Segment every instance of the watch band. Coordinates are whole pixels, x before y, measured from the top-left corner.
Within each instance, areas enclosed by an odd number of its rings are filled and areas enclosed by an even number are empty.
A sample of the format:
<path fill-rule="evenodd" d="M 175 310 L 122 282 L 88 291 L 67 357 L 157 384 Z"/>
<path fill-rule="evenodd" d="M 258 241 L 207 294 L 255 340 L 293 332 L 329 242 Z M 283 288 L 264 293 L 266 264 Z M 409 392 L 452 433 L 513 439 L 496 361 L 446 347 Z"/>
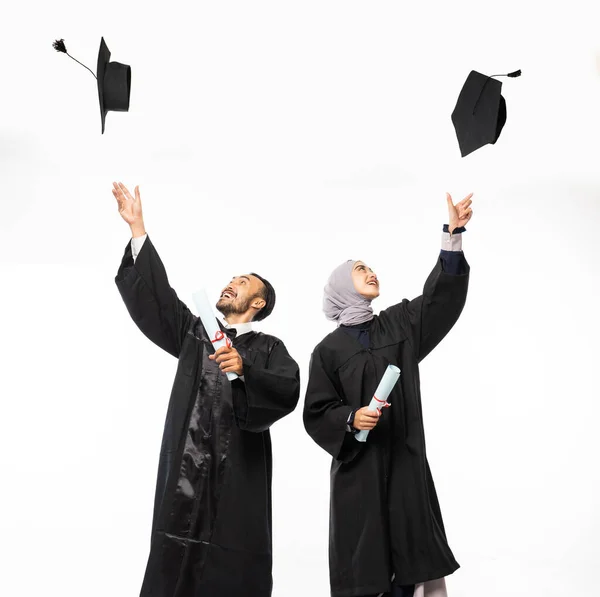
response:
<path fill-rule="evenodd" d="M 456 234 L 466 232 L 466 227 L 459 227 L 455 228 L 452 234 Z M 449 226 L 448 224 L 444 224 L 443 228 L 443 232 L 449 233 Z"/>
<path fill-rule="evenodd" d="M 353 410 L 350 414 L 347 420 L 347 431 L 352 433 L 356 433 L 359 431 L 353 427 L 354 417 L 355 419 L 356 410 Z"/>

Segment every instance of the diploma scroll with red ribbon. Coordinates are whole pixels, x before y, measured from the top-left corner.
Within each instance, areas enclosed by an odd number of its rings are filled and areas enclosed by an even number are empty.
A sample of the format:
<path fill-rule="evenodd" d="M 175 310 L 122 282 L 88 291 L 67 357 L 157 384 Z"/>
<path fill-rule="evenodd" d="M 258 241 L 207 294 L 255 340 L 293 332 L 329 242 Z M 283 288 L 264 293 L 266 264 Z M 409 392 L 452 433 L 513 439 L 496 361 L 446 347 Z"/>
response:
<path fill-rule="evenodd" d="M 385 407 L 389 407 L 391 405 L 386 401 L 398 380 L 400 375 L 400 368 L 390 364 L 387 368 L 368 406 L 368 410 L 373 411 L 380 410 Z M 354 436 L 357 441 L 362 442 L 366 442 L 370 430 L 361 430 Z"/>
<path fill-rule="evenodd" d="M 214 347 L 215 352 L 223 346 L 231 347 L 231 341 L 224 333 L 219 326 L 217 320 L 207 297 L 205 290 L 200 290 L 192 295 L 199 316 L 206 332 Z M 239 377 L 237 374 L 232 372 L 227 372 L 227 378 L 231 381 Z"/>

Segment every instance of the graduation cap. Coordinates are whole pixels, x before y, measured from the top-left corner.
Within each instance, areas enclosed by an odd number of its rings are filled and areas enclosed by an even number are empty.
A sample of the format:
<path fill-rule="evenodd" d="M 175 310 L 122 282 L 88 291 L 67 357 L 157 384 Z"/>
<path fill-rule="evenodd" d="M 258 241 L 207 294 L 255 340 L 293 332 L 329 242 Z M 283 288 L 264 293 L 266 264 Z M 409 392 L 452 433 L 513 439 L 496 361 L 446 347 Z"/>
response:
<path fill-rule="evenodd" d="M 129 65 L 110 61 L 111 54 L 103 38 L 101 38 L 97 64 L 97 77 L 91 70 L 68 53 L 63 39 L 53 42 L 54 49 L 67 55 L 90 71 L 97 81 L 101 117 L 102 135 L 105 129 L 105 119 L 108 111 L 122 111 L 127 112 L 129 108 L 131 80 L 131 69 Z"/>
<path fill-rule="evenodd" d="M 504 75 L 487 76 L 475 71 L 471 71 L 461 91 L 452 115 L 452 121 L 455 127 L 462 158 L 487 144 L 495 144 L 506 121 L 506 103 L 504 98 L 501 94 L 502 83 L 492 78 L 501 76 L 514 77 L 520 77 L 522 71 L 518 70 Z"/>

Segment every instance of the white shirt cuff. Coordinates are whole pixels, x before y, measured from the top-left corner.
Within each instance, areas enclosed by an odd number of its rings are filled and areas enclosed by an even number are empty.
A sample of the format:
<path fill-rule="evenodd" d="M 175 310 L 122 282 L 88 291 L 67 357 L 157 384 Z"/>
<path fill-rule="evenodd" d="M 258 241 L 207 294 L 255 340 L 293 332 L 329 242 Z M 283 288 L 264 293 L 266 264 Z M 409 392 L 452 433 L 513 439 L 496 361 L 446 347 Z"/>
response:
<path fill-rule="evenodd" d="M 462 251 L 462 233 L 456 233 L 452 235 L 448 232 L 442 232 L 442 250 L 449 251 Z"/>
<path fill-rule="evenodd" d="M 134 263 L 147 237 L 147 233 L 143 235 L 138 237 L 133 237 L 131 240 L 131 245 L 132 255 Z"/>

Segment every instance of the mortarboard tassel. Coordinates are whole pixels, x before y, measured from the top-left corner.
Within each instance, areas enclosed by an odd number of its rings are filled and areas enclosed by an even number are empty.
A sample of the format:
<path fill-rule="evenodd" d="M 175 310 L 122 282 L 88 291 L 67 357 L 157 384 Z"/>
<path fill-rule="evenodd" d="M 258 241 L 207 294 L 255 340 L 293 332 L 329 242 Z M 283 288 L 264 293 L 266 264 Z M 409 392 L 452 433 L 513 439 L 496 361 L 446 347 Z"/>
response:
<path fill-rule="evenodd" d="M 60 52 L 67 53 L 66 47 L 64 43 L 64 39 L 59 39 L 61 40 L 55 40 L 53 43 L 53 48 L 56 50 Z"/>
<path fill-rule="evenodd" d="M 97 79 L 97 77 L 92 70 L 69 54 L 67 51 L 63 38 L 59 40 L 55 40 L 52 45 L 55 50 L 59 52 L 67 54 L 71 58 L 91 72 L 93 76 Z"/>
<path fill-rule="evenodd" d="M 486 85 L 489 80 L 494 77 L 502 77 L 504 76 L 513 78 L 521 76 L 522 73 L 520 69 L 507 74 L 500 74 L 489 76 L 486 80 L 480 92 L 472 112 L 473 116 L 475 113 L 475 111 Z"/>

